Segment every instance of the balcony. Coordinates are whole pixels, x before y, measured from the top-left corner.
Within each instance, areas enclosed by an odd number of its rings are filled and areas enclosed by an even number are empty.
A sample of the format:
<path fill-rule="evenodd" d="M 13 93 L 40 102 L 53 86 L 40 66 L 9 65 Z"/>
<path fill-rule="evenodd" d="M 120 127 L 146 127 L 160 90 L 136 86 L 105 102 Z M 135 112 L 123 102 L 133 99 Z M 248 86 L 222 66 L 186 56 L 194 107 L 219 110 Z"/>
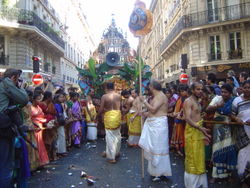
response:
<path fill-rule="evenodd" d="M 230 60 L 235 59 L 242 59 L 242 51 L 244 50 L 240 49 L 236 49 L 234 50 L 229 50 L 228 53 L 228 59 L 232 59 Z"/>
<path fill-rule="evenodd" d="M 160 48 L 160 52 L 162 53 L 170 44 L 177 35 L 180 34 L 183 29 L 187 29 L 192 27 L 205 25 L 213 23 L 218 23 L 232 20 L 236 20 L 246 18 L 250 18 L 250 2 L 248 3 L 244 3 L 236 5 L 228 6 L 220 8 L 209 10 L 204 11 L 182 16 L 180 19 L 166 38 L 163 42 Z"/>
<path fill-rule="evenodd" d="M 9 56 L 1 55 L 0 58 L 0 65 L 4 65 L 5 66 L 9 65 Z"/>
<path fill-rule="evenodd" d="M 37 28 L 63 49 L 65 44 L 61 37 L 53 30 L 53 29 L 33 12 L 31 11 L 21 9 L 1 7 L 0 12 L 0 19 L 5 19 L 9 21 L 14 22 L 21 24 L 32 26 L 36 27 Z"/>
<path fill-rule="evenodd" d="M 218 61 L 222 59 L 222 53 L 221 52 L 216 54 L 215 53 L 207 54 L 208 56 L 208 60 L 209 62 L 214 61 Z"/>

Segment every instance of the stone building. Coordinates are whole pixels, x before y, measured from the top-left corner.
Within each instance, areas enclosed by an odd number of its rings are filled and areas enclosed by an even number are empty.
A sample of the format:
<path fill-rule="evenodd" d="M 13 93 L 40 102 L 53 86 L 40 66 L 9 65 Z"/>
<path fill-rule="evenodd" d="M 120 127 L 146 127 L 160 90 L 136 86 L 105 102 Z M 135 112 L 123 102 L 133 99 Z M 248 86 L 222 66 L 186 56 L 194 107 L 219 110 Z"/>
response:
<path fill-rule="evenodd" d="M 228 70 L 234 70 L 237 74 L 242 71 L 250 71 L 250 0 L 203 0 L 199 1 L 195 0 L 152 0 L 150 8 L 154 16 L 154 26 L 152 32 L 140 40 L 140 49 L 142 57 L 147 57 L 148 61 L 152 68 L 155 77 L 169 83 L 178 80 L 180 74 L 182 70 L 182 57 L 186 56 L 187 68 L 185 70 L 189 75 L 190 78 L 197 79 L 204 79 L 207 73 L 213 72 L 217 75 L 218 79 L 224 79 Z"/>
<path fill-rule="evenodd" d="M 75 67 L 83 68 L 84 65 L 97 46 L 94 42 L 92 34 L 87 21 L 86 17 L 82 8 L 83 4 L 77 0 L 51 0 L 51 2 L 55 8 L 58 12 L 61 21 L 62 20 L 66 27 L 62 32 L 65 43 L 65 49 L 64 56 L 60 58 L 61 68 L 61 79 L 65 87 L 68 88 L 72 86 L 74 87 L 78 87 L 78 72 Z M 60 6 L 63 2 L 64 6 Z"/>
<path fill-rule="evenodd" d="M 77 83 L 78 77 L 78 73 L 75 68 L 76 66 L 83 67 L 92 52 L 94 51 L 95 45 L 85 17 L 81 8 L 81 4 L 76 0 L 7 0 L 0 0 L 0 72 L 3 72 L 6 68 L 11 67 L 21 69 L 25 72 L 24 77 L 26 80 L 30 81 L 33 74 L 33 67 L 32 56 L 38 56 L 41 58 L 40 69 L 40 73 L 48 77 L 52 77 L 52 80 L 55 84 L 64 85 L 68 87 L 72 86 Z"/>
<path fill-rule="evenodd" d="M 26 78 L 29 80 L 32 74 L 32 70 L 33 66 L 32 57 L 38 55 L 41 59 L 41 64 L 40 68 L 42 73 L 46 73 L 43 75 L 52 75 L 56 81 L 60 81 L 60 57 L 64 56 L 65 43 L 61 34 L 61 28 L 63 26 L 59 19 L 55 10 L 46 0 L 22 0 L 18 1 L 10 0 L 8 1 L 0 0 L 0 9 L 1 13 L 0 18 L 0 45 L 1 47 L 0 68 L 4 70 L 5 68 L 10 67 L 21 69 L 25 72 L 31 73 Z"/>
<path fill-rule="evenodd" d="M 129 43 L 128 44 L 126 33 L 122 33 L 124 32 L 119 28 L 117 28 L 114 17 L 112 20 L 111 24 L 108 28 L 104 30 L 102 38 L 97 50 L 95 51 L 94 55 L 97 60 L 99 64 L 105 62 L 106 60 L 106 55 L 110 52 L 117 52 L 120 57 L 120 62 L 122 63 L 126 62 L 130 62 L 131 58 L 133 58 L 131 53 L 130 55 L 131 49 Z"/>

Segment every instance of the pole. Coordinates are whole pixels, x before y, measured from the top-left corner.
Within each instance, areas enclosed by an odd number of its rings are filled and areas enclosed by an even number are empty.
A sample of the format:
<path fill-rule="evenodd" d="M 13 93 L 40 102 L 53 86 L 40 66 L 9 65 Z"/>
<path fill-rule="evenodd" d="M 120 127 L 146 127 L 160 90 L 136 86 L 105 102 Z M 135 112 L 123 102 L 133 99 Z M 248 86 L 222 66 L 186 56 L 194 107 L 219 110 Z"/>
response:
<path fill-rule="evenodd" d="M 139 62 L 138 60 L 139 64 L 139 86 L 140 98 L 142 95 L 142 66 L 141 68 L 142 64 L 142 59 L 140 57 L 140 53 L 139 56 Z M 145 175 L 144 170 L 145 172 L 144 167 L 144 152 L 142 148 L 141 151 L 141 163 L 142 177 L 144 180 L 144 173 Z M 140 119 L 141 127 L 141 132 L 143 128 L 143 124 L 142 115 Z M 142 113 L 142 105 L 140 105 L 140 110 Z"/>
<path fill-rule="evenodd" d="M 202 121 L 205 123 L 214 124 L 219 124 L 232 125 L 242 125 L 240 123 L 236 122 L 231 122 L 217 121 L 210 121 L 204 120 L 206 121 Z"/>

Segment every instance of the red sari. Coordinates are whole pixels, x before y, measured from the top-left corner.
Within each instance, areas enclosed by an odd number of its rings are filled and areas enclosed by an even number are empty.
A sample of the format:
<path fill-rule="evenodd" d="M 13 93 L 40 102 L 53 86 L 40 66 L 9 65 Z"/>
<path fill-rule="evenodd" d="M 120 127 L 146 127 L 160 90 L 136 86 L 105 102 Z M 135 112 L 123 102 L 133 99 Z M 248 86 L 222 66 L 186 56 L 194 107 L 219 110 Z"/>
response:
<path fill-rule="evenodd" d="M 45 131 L 43 133 L 43 138 L 48 155 L 50 160 L 54 160 L 56 155 L 56 148 L 55 144 L 57 135 L 57 128 L 55 127 L 52 128 L 43 130 Z M 43 102 L 39 104 L 39 106 L 42 110 L 44 114 L 45 120 L 46 118 L 46 123 L 48 123 L 51 121 L 52 123 L 55 122 L 51 120 L 55 120 L 56 112 L 54 105 L 52 102 L 48 104 L 45 102 Z"/>
<path fill-rule="evenodd" d="M 43 130 L 39 130 L 35 132 L 35 135 L 37 143 L 38 151 L 39 155 L 40 165 L 43 166 L 49 163 L 49 159 L 47 153 L 44 143 L 43 138 Z M 43 113 L 41 108 L 37 105 L 38 106 L 33 106 L 32 104 L 31 109 L 31 119 L 34 124 L 35 128 L 43 127 L 43 124 L 46 123 L 46 120 Z"/>

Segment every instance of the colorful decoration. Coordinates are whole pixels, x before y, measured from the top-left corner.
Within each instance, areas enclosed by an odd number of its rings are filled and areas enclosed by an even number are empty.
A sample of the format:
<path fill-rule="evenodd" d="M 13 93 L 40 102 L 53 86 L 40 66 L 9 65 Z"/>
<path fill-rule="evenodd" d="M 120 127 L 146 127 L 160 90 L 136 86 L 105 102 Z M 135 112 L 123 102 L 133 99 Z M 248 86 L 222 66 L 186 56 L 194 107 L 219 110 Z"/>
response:
<path fill-rule="evenodd" d="M 134 85 L 135 88 L 139 89 L 139 82 L 140 84 L 139 77 L 140 67 L 138 63 L 130 64 L 125 63 L 123 67 L 120 69 L 119 70 L 119 75 L 120 75 L 122 79 L 126 80 L 129 84 L 130 85 Z M 152 72 L 149 70 L 151 69 L 150 66 L 144 64 L 144 63 L 142 59 L 137 58 L 137 62 L 141 62 L 142 76 L 142 93 L 144 93 L 145 89 L 150 81 L 151 75 L 152 77 Z"/>
<path fill-rule="evenodd" d="M 142 93 L 144 94 L 147 87 L 150 82 L 150 81 L 151 80 L 147 79 L 143 81 L 142 82 Z"/>
<path fill-rule="evenodd" d="M 81 69 L 77 67 L 75 68 L 78 70 L 80 77 L 79 83 L 78 84 L 86 96 L 90 90 L 90 88 L 94 88 L 97 95 L 100 96 L 104 93 L 103 87 L 102 86 L 106 79 L 108 79 L 112 77 L 114 75 L 108 74 L 107 73 L 108 69 L 109 71 L 109 66 L 105 63 L 101 64 L 97 67 L 93 58 L 90 58 L 88 62 L 88 67 L 85 69 Z"/>
<path fill-rule="evenodd" d="M 90 90 L 90 86 L 87 84 L 88 83 L 82 80 L 79 80 L 78 83 L 83 92 L 86 97 L 89 92 Z"/>
<path fill-rule="evenodd" d="M 153 23 L 153 18 L 152 13 L 148 10 L 146 8 L 145 3 L 141 2 L 142 1 L 137 0 L 133 11 L 130 17 L 129 26 L 130 31 L 137 37 L 142 36 L 148 34 L 151 30 Z"/>

